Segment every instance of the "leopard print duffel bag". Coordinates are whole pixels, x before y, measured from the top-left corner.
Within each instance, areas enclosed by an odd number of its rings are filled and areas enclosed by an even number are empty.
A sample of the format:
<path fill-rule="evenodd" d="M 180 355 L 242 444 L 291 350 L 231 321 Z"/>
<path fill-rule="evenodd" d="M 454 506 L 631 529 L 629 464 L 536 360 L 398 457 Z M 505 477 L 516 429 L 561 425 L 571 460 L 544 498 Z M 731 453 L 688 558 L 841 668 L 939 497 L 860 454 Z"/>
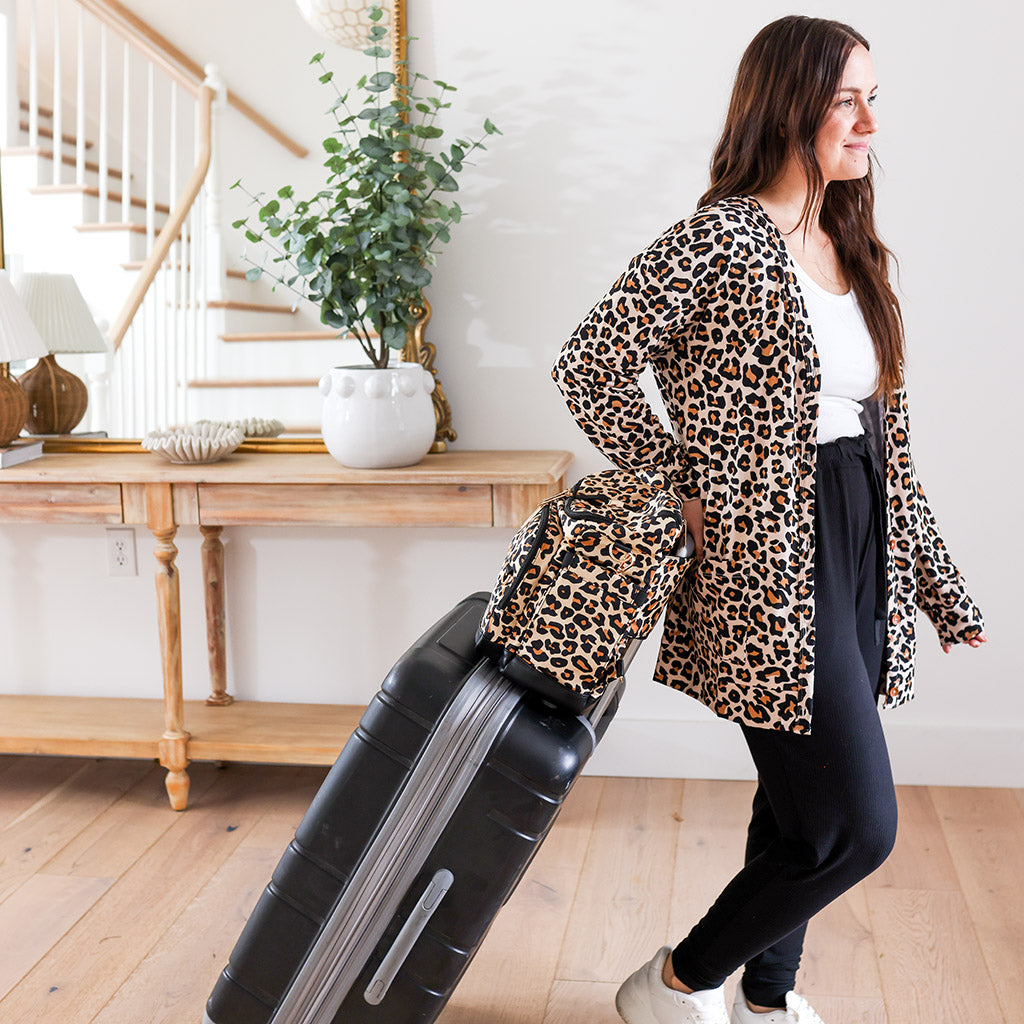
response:
<path fill-rule="evenodd" d="M 612 469 L 585 476 L 575 486 L 543 502 L 514 536 L 481 623 L 477 638 L 497 646 L 502 671 L 578 712 L 597 699 L 619 672 L 628 647 L 651 633 L 673 591 L 695 561 L 692 554 L 677 555 L 687 537 L 681 503 L 658 470 L 625 471 Z"/>

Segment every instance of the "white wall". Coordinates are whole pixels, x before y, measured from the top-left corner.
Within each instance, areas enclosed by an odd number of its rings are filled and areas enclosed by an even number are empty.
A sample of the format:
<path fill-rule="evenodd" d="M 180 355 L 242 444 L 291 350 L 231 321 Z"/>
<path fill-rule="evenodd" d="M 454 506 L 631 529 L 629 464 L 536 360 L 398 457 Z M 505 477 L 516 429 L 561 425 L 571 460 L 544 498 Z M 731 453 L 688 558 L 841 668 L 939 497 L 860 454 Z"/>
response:
<path fill-rule="evenodd" d="M 547 373 L 558 348 L 631 257 L 662 229 L 695 209 L 741 50 L 761 25 L 790 11 L 788 5 L 740 0 L 727 7 L 655 1 L 568 0 L 497 5 L 440 0 L 410 0 L 413 66 L 460 86 L 447 126 L 467 133 L 489 115 L 504 131 L 466 176 L 462 201 L 469 213 L 435 272 L 431 337 L 438 345 L 440 371 L 464 448 L 569 448 L 576 453 L 575 475 L 605 466 L 572 423 Z M 989 645 L 942 654 L 930 621 L 919 616 L 918 699 L 884 716 L 898 779 L 905 782 L 1024 785 L 1024 689 L 1013 640 L 1011 589 L 1021 574 L 1020 544 L 1014 540 L 1020 461 L 1009 437 L 1021 365 L 1016 290 L 1021 272 L 1022 207 L 1010 190 L 1022 155 L 1012 99 L 1018 14 L 991 0 L 975 5 L 969 22 L 941 4 L 924 15 L 875 0 L 851 10 L 807 2 L 802 12 L 849 20 L 871 40 L 880 87 L 878 218 L 884 238 L 901 259 L 901 296 L 909 339 L 909 380 L 915 461 L 951 551 L 986 617 Z M 512 531 L 428 530 L 301 530 L 244 528 L 228 531 L 229 673 L 236 696 L 269 700 L 364 702 L 396 655 L 443 610 L 466 592 L 490 587 Z M 0 527 L 1 689 L 12 692 L 157 695 L 159 688 L 152 579 L 112 580 L 105 576 L 101 528 Z M 324 93 L 305 64 L 319 44 L 291 4 L 260 5 L 260 17 L 234 20 L 245 3 L 139 0 L 129 5 L 197 59 L 219 61 L 230 84 L 314 148 L 322 135 Z M 738 731 L 689 699 L 650 683 L 656 644 L 651 641 L 634 664 L 626 705 L 590 769 L 607 773 L 741 777 L 751 772 Z M 299 165 L 232 114 L 224 178 L 242 177 L 257 189 L 319 181 L 316 155 Z M 206 693 L 197 530 L 180 530 L 186 696 Z M 140 563 L 150 565 L 151 540 L 139 531 Z"/>

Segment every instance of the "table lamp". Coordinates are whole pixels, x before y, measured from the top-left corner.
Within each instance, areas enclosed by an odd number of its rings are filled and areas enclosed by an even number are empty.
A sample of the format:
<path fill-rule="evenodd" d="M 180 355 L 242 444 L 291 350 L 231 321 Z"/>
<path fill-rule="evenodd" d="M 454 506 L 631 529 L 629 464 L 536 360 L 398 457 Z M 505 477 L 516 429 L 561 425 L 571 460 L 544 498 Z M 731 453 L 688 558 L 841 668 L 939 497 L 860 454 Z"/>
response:
<path fill-rule="evenodd" d="M 0 269 L 0 447 L 6 447 L 17 437 L 25 423 L 30 409 L 29 399 L 17 380 L 10 376 L 8 365 L 10 361 L 33 358 L 47 354 L 47 347 L 11 283 L 6 270 Z"/>
<path fill-rule="evenodd" d="M 56 363 L 55 353 L 95 353 L 107 351 L 107 346 L 72 275 L 52 273 L 25 273 L 15 279 L 14 285 L 48 350 L 35 366 L 20 377 L 19 381 L 29 399 L 30 409 L 24 425 L 31 434 L 68 434 L 81 420 L 88 406 L 88 391 L 84 381 Z"/>

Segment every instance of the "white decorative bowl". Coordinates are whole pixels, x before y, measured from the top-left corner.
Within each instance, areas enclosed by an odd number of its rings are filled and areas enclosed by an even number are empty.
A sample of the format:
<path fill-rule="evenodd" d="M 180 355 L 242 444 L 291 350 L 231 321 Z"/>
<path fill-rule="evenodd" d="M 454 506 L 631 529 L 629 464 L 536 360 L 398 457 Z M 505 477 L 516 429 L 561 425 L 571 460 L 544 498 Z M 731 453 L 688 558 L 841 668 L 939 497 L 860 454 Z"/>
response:
<path fill-rule="evenodd" d="M 243 431 L 237 428 L 228 428 L 218 424 L 198 423 L 186 427 L 165 431 L 151 432 L 141 442 L 143 448 L 164 457 L 173 463 L 186 464 L 199 464 L 212 463 L 235 451 L 245 439 Z"/>
<path fill-rule="evenodd" d="M 282 422 L 276 419 L 247 418 L 247 419 L 225 421 L 197 420 L 195 426 L 208 425 L 242 429 L 245 438 L 269 438 L 276 437 L 284 432 L 285 426 Z"/>

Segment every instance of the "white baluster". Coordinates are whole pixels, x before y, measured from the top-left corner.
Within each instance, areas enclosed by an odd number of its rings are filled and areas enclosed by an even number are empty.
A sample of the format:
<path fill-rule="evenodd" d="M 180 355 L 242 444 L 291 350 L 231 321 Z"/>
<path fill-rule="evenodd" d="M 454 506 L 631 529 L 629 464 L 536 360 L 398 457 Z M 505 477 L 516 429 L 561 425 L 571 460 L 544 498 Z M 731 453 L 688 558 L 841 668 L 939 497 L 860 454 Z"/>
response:
<path fill-rule="evenodd" d="M 227 89 L 216 65 L 210 63 L 204 67 L 206 75 L 205 84 L 215 90 L 216 95 L 211 112 L 211 158 L 203 190 L 206 197 L 206 209 L 204 215 L 206 226 L 204 242 L 205 282 L 206 300 L 220 300 L 223 296 L 225 269 L 224 249 L 222 237 L 222 218 L 219 128 L 221 114 L 227 103 Z"/>
<path fill-rule="evenodd" d="M 108 72 L 107 31 L 105 25 L 101 24 L 99 29 L 100 69 L 99 114 L 98 190 L 99 194 L 98 209 L 98 222 L 107 223 L 107 204 L 109 161 L 108 139 L 109 133 L 108 104 Z"/>
<path fill-rule="evenodd" d="M 17 146 L 20 116 L 18 100 L 17 30 L 16 7 L 14 0 L 0 0 L 0 51 L 3 55 L 3 81 L 0 87 L 3 91 L 2 119 L 0 127 L 0 147 Z"/>
<path fill-rule="evenodd" d="M 154 244 L 155 236 L 155 164 L 154 153 L 155 131 L 154 82 L 154 65 L 148 62 L 147 73 L 147 116 L 146 139 L 146 238 L 147 250 L 151 250 Z"/>
<path fill-rule="evenodd" d="M 62 134 L 62 112 L 61 37 L 60 0 L 53 1 L 53 113 L 52 117 L 53 139 L 53 185 L 61 185 L 62 177 L 63 139 Z"/>
<path fill-rule="evenodd" d="M 38 42 L 36 1 L 32 0 L 29 6 L 30 15 L 29 26 L 29 147 L 38 147 Z"/>
<path fill-rule="evenodd" d="M 130 223 L 130 143 L 131 137 L 130 128 L 131 108 L 130 99 L 131 95 L 130 66 L 130 45 L 126 42 L 123 49 L 122 140 L 121 219 L 122 223 Z"/>
<path fill-rule="evenodd" d="M 77 185 L 81 186 L 85 185 L 85 157 L 86 149 L 85 126 L 85 64 L 84 41 L 84 11 L 80 6 L 77 11 L 77 73 L 75 106 L 76 110 L 76 167 L 75 180 Z"/>

